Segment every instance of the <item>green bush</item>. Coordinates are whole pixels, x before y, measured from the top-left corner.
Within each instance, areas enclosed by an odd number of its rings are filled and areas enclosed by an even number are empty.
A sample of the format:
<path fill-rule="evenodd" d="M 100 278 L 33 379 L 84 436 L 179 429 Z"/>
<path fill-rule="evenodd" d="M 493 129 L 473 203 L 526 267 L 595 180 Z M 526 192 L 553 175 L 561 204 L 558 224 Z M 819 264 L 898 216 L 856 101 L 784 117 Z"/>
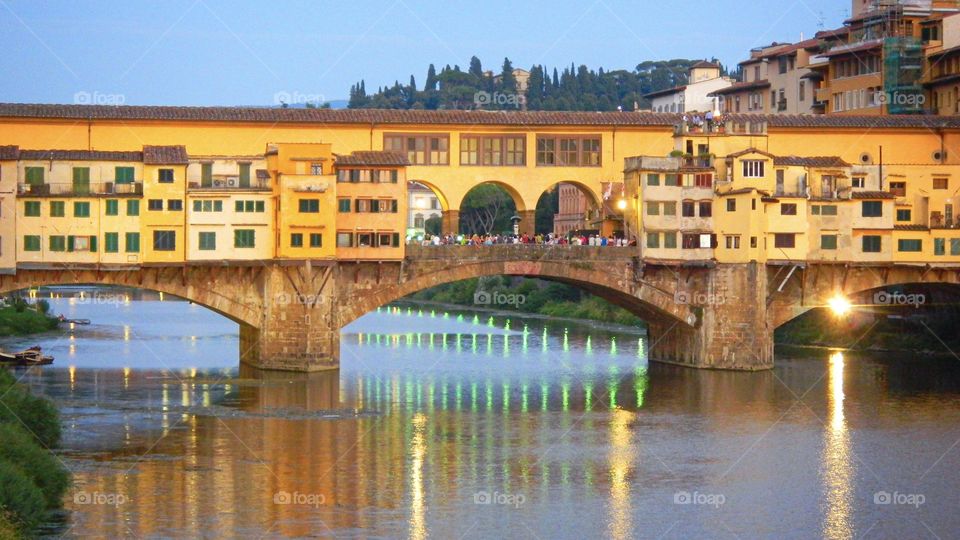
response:
<path fill-rule="evenodd" d="M 14 378 L 11 373 L 4 369 L 0 369 L 0 423 L 9 423 L 23 427 L 36 438 L 42 448 L 54 448 L 59 445 L 61 436 L 61 426 L 59 412 L 50 400 L 31 394 L 28 389 L 16 384 Z"/>
<path fill-rule="evenodd" d="M 0 511 L 0 540 L 6 540 L 20 538 L 21 536 L 14 525 L 13 520 L 8 514 L 7 512 Z"/>
<path fill-rule="evenodd" d="M 6 461 L 0 460 L 0 510 L 7 512 L 15 526 L 22 531 L 33 529 L 43 521 L 46 514 L 46 506 L 44 497 L 39 487 L 25 474 L 21 468 Z"/>
<path fill-rule="evenodd" d="M 70 483 L 70 477 L 68 472 L 53 454 L 39 447 L 35 440 L 21 428 L 12 424 L 0 424 L 0 461 L 5 461 L 18 465 L 42 491 L 48 508 L 56 508 L 61 505 L 63 496 Z"/>
<path fill-rule="evenodd" d="M 42 314 L 45 315 L 49 314 L 50 310 L 50 305 L 48 301 L 44 299 L 41 299 L 36 302 L 35 306 L 37 311 Z"/>

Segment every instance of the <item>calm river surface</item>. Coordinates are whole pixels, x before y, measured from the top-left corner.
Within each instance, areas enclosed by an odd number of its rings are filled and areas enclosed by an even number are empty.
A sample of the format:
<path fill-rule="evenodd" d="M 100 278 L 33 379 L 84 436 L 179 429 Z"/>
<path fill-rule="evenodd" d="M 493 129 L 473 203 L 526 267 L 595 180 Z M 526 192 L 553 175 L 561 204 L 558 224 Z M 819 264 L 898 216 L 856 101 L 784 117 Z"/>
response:
<path fill-rule="evenodd" d="M 368 315 L 343 330 L 341 371 L 303 376 L 249 372 L 237 368 L 237 326 L 195 305 L 152 297 L 112 303 L 64 298 L 52 301 L 54 311 L 94 320 L 93 324 L 58 334 L 5 343 L 5 347 L 37 343 L 56 356 L 56 365 L 19 373 L 35 390 L 54 399 L 64 414 L 65 439 L 61 457 L 76 476 L 63 523 L 50 526 L 49 535 L 72 537 L 194 537 L 575 538 L 947 538 L 960 536 L 960 360 L 806 351 L 787 359 L 778 350 L 777 369 L 762 373 L 702 372 L 647 363 L 643 336 L 560 321 L 452 314 L 386 309 Z"/>

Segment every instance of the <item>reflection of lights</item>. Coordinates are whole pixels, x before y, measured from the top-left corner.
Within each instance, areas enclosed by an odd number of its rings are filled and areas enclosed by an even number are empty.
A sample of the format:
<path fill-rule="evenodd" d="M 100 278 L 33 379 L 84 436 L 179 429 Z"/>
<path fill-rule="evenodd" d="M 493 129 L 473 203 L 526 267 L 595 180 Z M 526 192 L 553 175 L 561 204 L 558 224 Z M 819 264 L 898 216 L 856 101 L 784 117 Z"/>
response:
<path fill-rule="evenodd" d="M 612 414 L 610 425 L 610 453 L 609 457 L 610 499 L 610 514 L 608 524 L 610 538 L 632 538 L 630 483 L 628 476 L 633 465 L 635 450 L 632 446 L 630 425 L 635 414 L 618 408 Z"/>
<path fill-rule="evenodd" d="M 620 199 L 617 203 L 617 208 L 620 210 L 625 210 L 627 207 L 627 201 L 624 199 Z"/>
<path fill-rule="evenodd" d="M 128 325 L 124 325 L 123 328 L 123 337 L 124 341 L 130 341 L 131 337 L 131 327 Z"/>
<path fill-rule="evenodd" d="M 425 520 L 425 516 L 423 466 L 426 449 L 426 417 L 421 413 L 417 413 L 412 420 L 414 429 L 410 451 L 412 459 L 411 466 L 411 511 L 409 525 L 411 538 L 422 539 L 428 536 Z"/>
<path fill-rule="evenodd" d="M 73 390 L 76 382 L 76 366 L 71 365 L 68 368 L 71 390 Z"/>
<path fill-rule="evenodd" d="M 124 367 L 123 370 L 124 384 L 124 388 L 127 389 L 129 385 L 129 379 L 131 372 L 131 368 L 127 367 Z"/>
<path fill-rule="evenodd" d="M 851 481 L 853 474 L 849 435 L 844 416 L 843 404 L 844 400 L 843 377 L 845 360 L 842 352 L 835 352 L 829 358 L 828 385 L 829 427 L 825 433 L 825 441 L 822 460 L 823 464 L 821 468 L 827 504 L 824 519 L 822 536 L 832 538 L 852 538 L 851 509 L 852 492 Z"/>
<path fill-rule="evenodd" d="M 845 297 L 838 294 L 828 300 L 827 305 L 836 316 L 843 317 L 852 310 L 852 303 Z"/>

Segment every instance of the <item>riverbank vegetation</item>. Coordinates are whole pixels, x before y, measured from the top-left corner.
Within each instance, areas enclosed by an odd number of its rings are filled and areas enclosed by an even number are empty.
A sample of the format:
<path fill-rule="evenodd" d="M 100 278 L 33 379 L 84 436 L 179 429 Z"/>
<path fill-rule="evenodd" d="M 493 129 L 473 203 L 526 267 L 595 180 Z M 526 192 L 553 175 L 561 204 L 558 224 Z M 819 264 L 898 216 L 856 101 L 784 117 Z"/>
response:
<path fill-rule="evenodd" d="M 70 484 L 70 475 L 59 459 L 51 451 L 60 445 L 61 427 L 58 410 L 49 400 L 32 394 L 28 389 L 17 383 L 13 375 L 5 369 L 0 368 L 0 538 L 31 537 L 37 526 L 48 519 L 50 512 L 61 507 L 63 496 Z"/>
<path fill-rule="evenodd" d="M 494 276 L 464 280 L 438 286 L 415 293 L 406 299 L 412 301 L 426 301 L 480 308 L 486 308 L 555 317 L 583 319 L 632 326 L 644 326 L 640 319 L 626 310 L 572 286 L 535 279 Z"/>
<path fill-rule="evenodd" d="M 0 305 L 0 337 L 29 335 L 48 331 L 56 329 L 58 325 L 57 319 L 49 314 L 50 307 L 48 301 L 40 300 L 33 304 L 28 303 L 25 299 L 17 296 L 11 296 L 3 301 Z"/>

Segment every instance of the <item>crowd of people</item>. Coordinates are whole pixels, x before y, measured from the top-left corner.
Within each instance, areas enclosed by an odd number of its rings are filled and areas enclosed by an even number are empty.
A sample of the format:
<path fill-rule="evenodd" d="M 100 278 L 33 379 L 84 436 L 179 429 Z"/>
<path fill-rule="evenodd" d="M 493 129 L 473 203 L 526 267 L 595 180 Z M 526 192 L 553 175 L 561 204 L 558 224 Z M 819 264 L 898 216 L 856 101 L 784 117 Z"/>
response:
<path fill-rule="evenodd" d="M 438 235 L 424 235 L 409 238 L 407 242 L 424 246 L 440 246 L 444 245 L 467 246 L 484 246 L 517 244 L 540 245 L 606 246 L 623 247 L 636 245 L 636 241 L 614 236 L 590 235 L 558 235 L 550 233 L 533 235 L 525 234 L 513 235 L 499 234 L 477 235 L 452 234 Z"/>

